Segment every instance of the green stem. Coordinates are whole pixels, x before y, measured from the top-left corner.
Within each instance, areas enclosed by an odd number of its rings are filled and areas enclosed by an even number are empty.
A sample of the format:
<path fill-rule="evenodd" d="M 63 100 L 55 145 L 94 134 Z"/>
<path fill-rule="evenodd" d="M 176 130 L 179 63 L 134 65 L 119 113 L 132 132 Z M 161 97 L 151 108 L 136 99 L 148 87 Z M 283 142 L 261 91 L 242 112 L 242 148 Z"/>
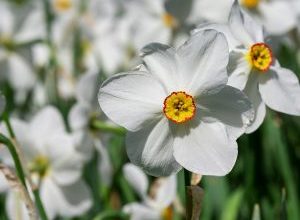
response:
<path fill-rule="evenodd" d="M 15 134 L 12 127 L 7 113 L 5 112 L 3 115 L 3 119 L 4 121 L 8 131 L 11 138 L 11 139 L 15 139 Z"/>
<path fill-rule="evenodd" d="M 2 134 L 0 132 L 0 143 L 6 145 L 9 151 L 13 158 L 16 169 L 17 174 L 21 182 L 25 188 L 27 191 L 28 189 L 26 183 L 24 172 L 22 168 L 21 163 L 14 145 L 13 144 L 9 139 Z"/>
<path fill-rule="evenodd" d="M 116 134 L 120 135 L 124 135 L 126 134 L 126 130 L 125 129 L 121 127 L 117 127 L 103 122 L 98 120 L 93 120 L 91 123 L 91 128 L 94 129 L 99 130 L 103 132 L 107 132 Z"/>
<path fill-rule="evenodd" d="M 126 214 L 122 212 L 118 211 L 107 211 L 105 212 L 104 212 L 95 217 L 94 220 L 100 220 L 117 219 L 122 219 L 126 220 L 129 219 L 129 216 Z"/>
<path fill-rule="evenodd" d="M 39 190 L 36 188 L 37 189 L 32 189 L 35 199 L 35 202 L 37 207 L 39 211 L 40 216 L 42 220 L 48 220 L 48 219 L 44 206 L 42 202 L 39 194 Z"/>

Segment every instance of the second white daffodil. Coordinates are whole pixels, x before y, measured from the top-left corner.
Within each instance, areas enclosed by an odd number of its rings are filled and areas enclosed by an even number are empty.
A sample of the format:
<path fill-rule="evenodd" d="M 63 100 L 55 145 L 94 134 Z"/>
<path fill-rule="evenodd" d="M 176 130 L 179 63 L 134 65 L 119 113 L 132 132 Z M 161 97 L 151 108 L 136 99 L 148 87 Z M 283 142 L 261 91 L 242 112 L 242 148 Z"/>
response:
<path fill-rule="evenodd" d="M 155 176 L 168 175 L 179 170 L 183 167 L 192 172 L 207 175 L 225 175 L 232 169 L 237 157 L 237 147 L 236 138 L 244 132 L 246 125 L 252 120 L 253 112 L 250 103 L 243 93 L 236 89 L 226 85 L 228 77 L 226 69 L 229 57 L 228 46 L 224 35 L 214 30 L 206 30 L 193 35 L 189 40 L 176 50 L 168 46 L 160 44 L 150 44 L 143 49 L 143 55 L 144 67 L 139 70 L 114 75 L 102 84 L 99 92 L 98 99 L 103 112 L 113 121 L 129 130 L 126 138 L 127 152 L 130 159 L 133 163 L 141 167 L 148 173 Z"/>
<path fill-rule="evenodd" d="M 215 29 L 223 32 L 226 36 L 230 46 L 230 59 L 228 67 L 229 77 L 228 84 L 244 91 L 251 101 L 256 111 L 255 119 L 252 124 L 248 127 L 246 132 L 250 133 L 256 130 L 263 122 L 266 112 L 266 105 L 272 109 L 281 112 L 292 115 L 300 115 L 300 88 L 298 78 L 291 70 L 281 67 L 275 57 L 269 45 L 264 42 L 263 27 L 254 21 L 247 13 L 240 9 L 236 1 L 232 8 L 229 18 L 228 25 L 210 24 L 201 26 L 199 30 L 208 29 Z"/>

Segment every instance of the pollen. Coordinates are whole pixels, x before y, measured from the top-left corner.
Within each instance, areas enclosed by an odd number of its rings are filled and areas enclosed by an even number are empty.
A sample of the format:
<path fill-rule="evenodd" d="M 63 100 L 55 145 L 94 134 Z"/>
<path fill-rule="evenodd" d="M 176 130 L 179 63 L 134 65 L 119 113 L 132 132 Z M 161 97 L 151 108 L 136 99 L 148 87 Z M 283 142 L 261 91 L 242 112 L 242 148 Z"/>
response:
<path fill-rule="evenodd" d="M 260 1 L 261 0 L 242 0 L 241 3 L 243 6 L 249 9 L 255 9 L 258 5 Z"/>
<path fill-rule="evenodd" d="M 38 174 L 40 178 L 46 176 L 49 170 L 50 164 L 49 159 L 45 156 L 40 155 L 36 157 L 29 163 L 29 171 L 34 174 Z"/>
<path fill-rule="evenodd" d="M 161 214 L 162 219 L 165 220 L 172 220 L 173 218 L 173 210 L 171 206 L 168 207 L 164 209 L 163 210 Z"/>
<path fill-rule="evenodd" d="M 168 97 L 167 96 L 164 102 L 164 106 L 163 111 L 166 117 L 170 120 L 176 123 L 182 123 L 190 120 L 194 117 L 196 110 L 196 108 L 193 97 L 185 93 L 186 92 L 178 91 L 180 92 L 175 92 L 171 93 Z"/>
<path fill-rule="evenodd" d="M 246 56 L 246 58 L 253 68 L 254 68 L 262 72 L 264 72 L 268 71 L 273 61 L 272 51 L 269 46 L 264 43 L 257 43 L 253 45 L 252 45 L 249 51 Z"/>
<path fill-rule="evenodd" d="M 54 7 L 59 11 L 65 11 L 71 8 L 72 7 L 72 3 L 71 1 L 73 0 L 55 0 L 54 3 Z"/>
<path fill-rule="evenodd" d="M 176 28 L 178 25 L 178 23 L 175 17 L 169 13 L 166 12 L 166 14 L 165 12 L 162 16 L 162 20 L 164 25 L 169 28 Z"/>

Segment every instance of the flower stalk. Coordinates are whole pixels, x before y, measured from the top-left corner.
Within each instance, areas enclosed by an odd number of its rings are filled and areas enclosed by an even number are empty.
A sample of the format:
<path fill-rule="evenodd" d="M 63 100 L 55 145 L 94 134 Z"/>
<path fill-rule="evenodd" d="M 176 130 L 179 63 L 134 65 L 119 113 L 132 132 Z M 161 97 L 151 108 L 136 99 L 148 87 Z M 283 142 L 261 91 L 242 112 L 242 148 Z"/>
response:
<path fill-rule="evenodd" d="M 124 135 L 126 134 L 126 130 L 124 128 L 111 125 L 98 120 L 92 120 L 91 125 L 90 125 L 92 129 L 98 130 L 104 132 L 112 133 L 120 135 Z"/>

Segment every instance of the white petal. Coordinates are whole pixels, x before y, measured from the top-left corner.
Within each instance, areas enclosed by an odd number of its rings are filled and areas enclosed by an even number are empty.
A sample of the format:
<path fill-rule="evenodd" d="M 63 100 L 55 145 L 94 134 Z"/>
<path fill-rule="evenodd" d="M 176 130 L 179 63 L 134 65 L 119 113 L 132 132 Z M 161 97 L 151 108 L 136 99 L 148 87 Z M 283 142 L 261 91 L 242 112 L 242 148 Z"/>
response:
<path fill-rule="evenodd" d="M 104 70 L 109 74 L 112 74 L 116 72 L 120 67 L 123 63 L 126 58 L 125 54 L 125 50 L 123 46 L 116 37 L 115 34 L 106 34 L 108 36 L 102 36 L 105 35 L 101 33 L 96 41 L 95 40 L 94 47 L 96 57 L 100 60 Z"/>
<path fill-rule="evenodd" d="M 29 160 L 33 159 L 34 158 L 39 154 L 43 152 L 35 145 L 31 135 L 31 130 L 28 129 L 29 125 L 29 124 L 23 121 L 18 119 L 12 118 L 11 120 L 11 124 L 15 134 L 18 142 L 20 146 L 21 147 L 25 157 L 26 158 Z"/>
<path fill-rule="evenodd" d="M 109 154 L 108 150 L 106 148 L 100 140 L 95 140 L 95 146 L 99 154 L 98 165 L 98 169 L 102 182 L 108 186 L 110 186 L 111 183 L 113 178 L 113 169 L 111 160 Z"/>
<path fill-rule="evenodd" d="M 97 88 L 97 84 L 98 76 L 96 73 L 92 72 L 91 73 L 87 73 L 85 74 L 80 78 L 76 87 L 76 97 L 79 102 L 86 103 L 87 105 L 92 103 L 96 100 Z"/>
<path fill-rule="evenodd" d="M 68 120 L 72 131 L 76 131 L 81 129 L 85 129 L 88 125 L 90 117 L 91 107 L 90 105 L 86 105 L 83 103 L 76 103 L 71 109 L 68 116 Z"/>
<path fill-rule="evenodd" d="M 258 42 L 263 42 L 263 36 L 262 27 L 257 24 L 245 11 L 241 10 L 241 9 L 237 1 L 235 1 L 231 10 L 229 18 L 229 25 L 232 32 L 235 37 L 242 43 L 247 47 L 251 46 L 253 43 Z"/>
<path fill-rule="evenodd" d="M 33 70 L 28 61 L 24 60 L 26 59 L 15 53 L 12 53 L 9 58 L 8 61 L 9 70 L 9 74 L 8 74 L 10 82 L 15 89 L 23 90 L 27 90 L 33 87 L 34 84 L 36 79 Z"/>
<path fill-rule="evenodd" d="M 176 199 L 177 189 L 177 183 L 176 174 L 174 174 L 169 177 L 165 178 L 163 178 L 157 190 L 157 195 L 156 193 L 155 201 L 158 206 L 157 208 L 159 209 L 163 209 L 169 207 L 174 200 Z"/>
<path fill-rule="evenodd" d="M 83 214 L 89 210 L 92 205 L 92 200 L 91 193 L 86 184 L 81 180 L 80 180 L 75 183 L 74 184 L 62 187 L 62 191 L 63 199 L 62 197 L 63 202 L 63 206 L 60 206 L 60 214 L 63 216 L 69 217 L 78 216 Z"/>
<path fill-rule="evenodd" d="M 37 43 L 33 45 L 32 48 L 33 61 L 35 65 L 39 67 L 41 66 L 45 66 L 47 63 L 50 57 L 50 50 L 48 46 L 46 44 L 42 43 Z"/>
<path fill-rule="evenodd" d="M 225 36 L 221 33 L 214 30 L 204 30 L 192 35 L 190 39 L 178 49 L 178 53 L 179 69 L 180 73 L 183 77 L 182 79 L 184 84 L 183 84 L 188 93 L 192 95 L 196 96 L 202 93 L 211 93 L 216 92 L 226 85 L 228 77 L 227 74 L 226 67 L 228 63 L 229 53 L 228 45 Z"/>
<path fill-rule="evenodd" d="M 61 198 L 61 192 L 58 186 L 49 178 L 44 178 L 44 179 L 41 184 L 40 189 L 40 196 L 43 203 L 44 205 L 45 203 L 45 210 L 49 219 L 53 219 L 59 214 L 59 210 L 60 208 L 63 204 L 63 202 Z"/>
<path fill-rule="evenodd" d="M 85 129 L 81 129 L 83 130 L 78 130 L 72 133 L 72 138 L 76 147 L 76 150 L 79 154 L 81 158 L 84 162 L 90 161 L 91 157 L 92 158 L 94 151 L 94 143 L 93 145 L 94 139 L 93 134 L 92 134 L 88 131 Z"/>
<path fill-rule="evenodd" d="M 162 118 L 158 123 L 156 122 L 150 124 L 146 127 L 136 132 L 128 132 L 126 140 L 126 148 L 128 156 L 132 163 L 143 168 L 145 172 L 149 173 L 150 175 L 157 176 L 165 176 L 178 171 L 180 167 L 173 157 L 173 138 L 170 130 L 169 123 L 170 123 L 166 118 Z"/>
<path fill-rule="evenodd" d="M 75 148 L 74 143 L 71 137 L 66 135 L 61 134 L 51 137 L 46 144 L 48 145 L 47 152 L 47 156 L 49 157 L 51 166 L 51 175 L 55 180 L 58 184 L 64 185 L 73 183 L 79 179 L 81 175 L 82 163 L 81 157 L 75 152 Z"/>
<path fill-rule="evenodd" d="M 250 100 L 255 111 L 255 116 L 250 126 L 246 129 L 246 133 L 251 133 L 258 129 L 261 124 L 263 123 L 266 113 L 266 107 L 264 103 L 261 98 L 258 87 L 258 77 L 256 72 L 252 72 L 250 75 L 249 79 L 245 88 L 244 91 Z"/>
<path fill-rule="evenodd" d="M 128 182 L 139 195 L 142 199 L 146 197 L 147 196 L 148 184 L 148 179 L 144 172 L 140 168 L 135 165 L 128 163 L 123 166 L 123 173 L 125 178 Z"/>
<path fill-rule="evenodd" d="M 38 112 L 33 118 L 29 126 L 29 128 L 31 132 L 32 137 L 37 144 L 37 146 L 41 146 L 45 142 L 46 138 L 54 134 L 58 134 L 63 132 L 65 131 L 63 119 L 59 111 L 55 108 L 51 106 L 47 106 Z"/>
<path fill-rule="evenodd" d="M 214 118 L 219 121 L 225 124 L 228 128 L 229 135 L 234 141 L 245 132 L 246 127 L 250 124 L 254 117 L 254 111 L 252 105 L 250 101 L 241 91 L 230 86 L 225 86 L 219 93 L 208 96 L 199 97 L 199 99 L 197 102 L 200 108 L 199 113 L 204 120 L 207 118 Z"/>
<path fill-rule="evenodd" d="M 205 175 L 223 176 L 230 172 L 234 165 L 237 157 L 237 146 L 236 142 L 229 139 L 224 125 L 218 122 L 211 123 L 199 122 L 195 118 L 190 125 L 178 127 L 178 133 L 174 142 L 174 156 L 177 162 L 190 171 L 198 174 Z"/>
<path fill-rule="evenodd" d="M 205 0 L 196 0 L 198 1 L 193 1 L 193 7 L 191 12 L 190 19 L 193 23 L 198 23 L 202 20 L 204 19 L 210 21 L 220 23 L 225 23 L 227 22 L 230 11 L 232 4 L 232 0 L 224 0 L 216 2 L 217 1 Z"/>
<path fill-rule="evenodd" d="M 251 69 L 251 67 L 249 63 L 245 58 L 245 53 L 247 53 L 247 51 L 242 52 L 232 51 L 230 55 L 229 63 L 227 68 L 229 76 L 227 84 L 234 87 L 239 89 L 242 90 L 245 88 Z"/>
<path fill-rule="evenodd" d="M 27 16 L 23 22 L 20 28 L 14 37 L 14 39 L 18 42 L 27 42 L 32 41 L 38 39 L 43 39 L 46 35 L 46 29 L 44 23 L 44 13 L 42 12 L 42 8 L 36 8 L 32 10 L 31 11 Z"/>
<path fill-rule="evenodd" d="M 161 219 L 160 213 L 158 211 L 147 206 L 139 203 L 131 203 L 126 205 L 125 205 L 123 209 L 124 212 L 129 214 L 130 216 L 130 220 L 156 220 Z"/>
<path fill-rule="evenodd" d="M 162 115 L 163 104 L 164 100 L 167 95 L 164 90 L 160 82 L 155 79 L 152 75 L 140 72 L 130 72 L 132 73 L 127 73 L 115 75 L 103 83 L 99 91 L 98 100 L 101 108 L 106 115 L 114 122 L 132 131 L 138 130 L 151 121 L 160 118 Z"/>
<path fill-rule="evenodd" d="M 9 185 L 5 177 L 1 171 L 0 173 L 0 193 L 1 193 L 5 192 L 9 190 Z"/>
<path fill-rule="evenodd" d="M 198 31 L 212 29 L 222 33 L 224 34 L 228 43 L 229 48 L 230 52 L 232 50 L 241 44 L 234 36 L 231 31 L 228 25 L 226 24 L 208 23 L 203 23 L 205 24 L 200 24 L 197 28 L 197 29 L 193 31 L 193 33 L 200 32 Z"/>
<path fill-rule="evenodd" d="M 162 14 L 158 14 L 154 16 L 151 14 L 142 13 L 140 16 L 142 18 L 136 18 L 135 25 L 135 30 L 134 35 L 132 40 L 137 51 L 138 51 L 144 46 L 152 42 L 157 42 L 167 44 L 169 44 L 171 40 L 172 33 L 172 29 L 164 25 L 164 24 L 161 18 Z"/>
<path fill-rule="evenodd" d="M 6 200 L 6 211 L 8 215 L 9 219 L 16 220 L 30 220 L 28 213 L 28 212 L 20 194 L 12 190 L 8 192 Z"/>
<path fill-rule="evenodd" d="M 260 16 L 261 21 L 264 25 L 266 28 L 267 32 L 278 35 L 287 33 L 289 31 L 293 28 L 296 27 L 297 21 L 297 16 L 293 9 L 291 5 L 288 1 L 261 1 L 260 5 L 259 3 L 258 12 L 263 16 Z"/>
<path fill-rule="evenodd" d="M 288 114 L 300 116 L 300 88 L 299 81 L 296 75 L 291 71 L 287 69 L 275 66 L 266 73 L 259 78 L 259 90 L 263 100 L 266 105 L 272 109 L 281 112 Z"/>
<path fill-rule="evenodd" d="M 147 69 L 148 69 L 151 74 L 155 75 L 165 86 L 168 93 L 178 90 L 178 86 L 181 78 L 177 69 L 175 49 L 163 44 L 155 43 L 151 43 L 142 49 L 141 53 Z"/>
<path fill-rule="evenodd" d="M 13 34 L 15 21 L 15 17 L 10 7 L 9 6 L 8 2 L 3 1 L 1 2 L 0 3 L 0 30 L 1 34 L 8 35 L 10 38 L 11 36 L 9 35 Z"/>

